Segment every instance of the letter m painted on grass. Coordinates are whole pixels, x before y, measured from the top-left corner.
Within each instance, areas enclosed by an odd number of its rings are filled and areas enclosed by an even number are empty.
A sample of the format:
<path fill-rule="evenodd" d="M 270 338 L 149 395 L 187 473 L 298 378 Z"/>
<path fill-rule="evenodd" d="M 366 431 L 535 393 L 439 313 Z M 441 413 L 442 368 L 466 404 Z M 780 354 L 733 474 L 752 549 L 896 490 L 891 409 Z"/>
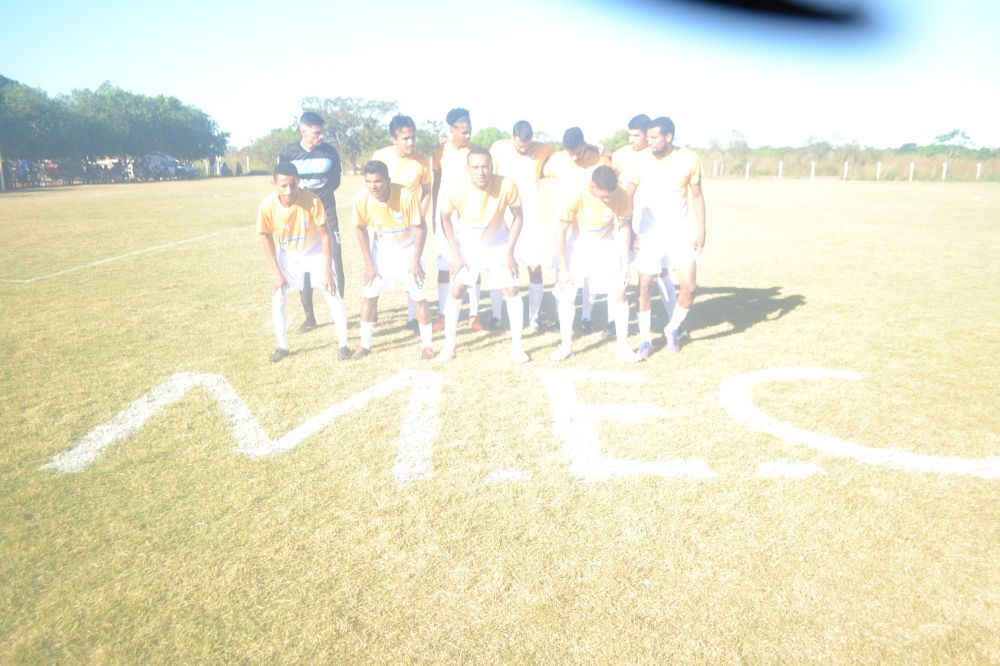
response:
<path fill-rule="evenodd" d="M 441 378 L 438 374 L 422 371 L 401 371 L 389 379 L 329 407 L 277 439 L 270 437 L 230 383 L 222 375 L 184 372 L 176 374 L 134 402 L 109 421 L 95 428 L 70 449 L 54 456 L 43 468 L 62 473 L 79 472 L 96 460 L 108 446 L 130 439 L 153 417 L 180 400 L 192 389 L 202 388 L 217 402 L 237 441 L 237 451 L 250 458 L 276 456 L 298 446 L 301 442 L 325 428 L 339 417 L 363 409 L 372 399 L 379 399 L 411 386 L 413 390 L 401 430 L 394 473 L 398 483 L 408 483 L 432 476 L 432 444 L 437 428 L 437 414 L 441 393 Z"/>

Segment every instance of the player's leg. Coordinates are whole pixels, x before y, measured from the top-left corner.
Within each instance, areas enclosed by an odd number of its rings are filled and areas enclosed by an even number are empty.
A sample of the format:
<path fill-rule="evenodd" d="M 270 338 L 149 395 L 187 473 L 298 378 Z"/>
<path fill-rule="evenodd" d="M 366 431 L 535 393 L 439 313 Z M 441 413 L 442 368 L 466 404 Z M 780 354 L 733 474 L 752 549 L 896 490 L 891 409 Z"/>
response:
<path fill-rule="evenodd" d="M 456 277 L 456 281 L 451 286 L 451 293 L 446 302 L 443 314 L 445 339 L 442 348 L 437 357 L 437 362 L 444 362 L 454 357 L 458 318 L 462 300 L 465 296 L 468 287 L 459 280 L 469 272 L 468 268 L 464 268 Z M 474 285 L 474 277 L 472 280 Z"/>
<path fill-rule="evenodd" d="M 299 326 L 299 332 L 306 332 L 315 329 L 317 325 L 314 312 L 312 287 L 310 273 L 305 273 L 303 280 L 303 287 L 300 291 L 300 299 L 303 309 L 305 317 L 305 321 Z"/>
<path fill-rule="evenodd" d="M 469 301 L 469 314 L 470 326 L 474 332 L 480 332 L 486 329 L 479 317 L 479 309 L 481 290 L 481 281 L 478 280 L 468 291 Z"/>
<path fill-rule="evenodd" d="M 674 284 L 668 268 L 664 268 L 660 275 L 656 277 L 656 283 L 661 296 L 662 303 L 668 320 L 671 318 L 677 299 Z"/>
<path fill-rule="evenodd" d="M 557 302 L 557 313 L 561 342 L 560 346 L 553 352 L 552 359 L 558 361 L 569 357 L 572 353 L 572 344 L 573 322 L 575 315 L 575 303 L 578 289 L 571 277 L 567 282 L 557 281 L 553 289 Z"/>
<path fill-rule="evenodd" d="M 693 303 L 696 286 L 696 261 L 691 259 L 678 268 L 677 272 L 680 289 L 677 300 L 677 304 L 665 329 L 668 350 L 675 353 L 680 350 L 679 337 L 680 328 L 686 317 Z"/>
<path fill-rule="evenodd" d="M 593 326 L 591 320 L 592 311 L 594 304 L 594 298 L 590 288 L 589 280 L 584 280 L 582 286 L 581 309 L 581 320 L 580 329 L 582 333 L 589 333 L 593 332 Z"/>
<path fill-rule="evenodd" d="M 287 288 L 279 288 L 274 290 L 272 297 L 272 324 L 277 344 L 277 348 L 271 357 L 272 362 L 279 361 L 289 354 L 289 350 L 287 335 Z"/>
<path fill-rule="evenodd" d="M 655 274 L 639 272 L 639 307 L 637 315 L 639 326 L 641 344 L 639 354 L 644 359 L 649 357 L 652 352 L 651 321 L 651 309 L 650 291 L 655 278 Z"/>
<path fill-rule="evenodd" d="M 629 307 L 624 288 L 608 296 L 609 315 L 615 324 L 616 346 L 616 354 L 619 360 L 630 363 L 642 360 L 640 355 L 632 351 L 628 345 L 628 331 Z"/>
<path fill-rule="evenodd" d="M 490 289 L 491 309 L 491 321 L 488 326 L 489 330 L 493 332 L 499 331 L 502 318 L 503 300 L 503 292 L 499 289 Z"/>
<path fill-rule="evenodd" d="M 544 289 L 541 265 L 537 265 L 528 267 L 529 276 L 528 295 L 528 310 L 529 326 L 536 330 L 540 330 L 539 325 L 539 315 L 544 293 Z"/>
<path fill-rule="evenodd" d="M 361 310 L 360 321 L 360 346 L 355 351 L 352 356 L 352 360 L 357 360 L 365 357 L 370 353 L 372 345 L 373 333 L 377 316 L 377 296 L 372 297 L 368 297 L 368 288 L 366 287 L 366 296 L 363 301 Z"/>
<path fill-rule="evenodd" d="M 512 344 L 511 349 L 511 359 L 517 362 L 525 362 L 529 359 L 523 348 L 523 300 L 516 286 L 512 285 L 503 289 L 510 324 Z M 502 267 L 497 271 L 505 271 L 506 267 Z"/>

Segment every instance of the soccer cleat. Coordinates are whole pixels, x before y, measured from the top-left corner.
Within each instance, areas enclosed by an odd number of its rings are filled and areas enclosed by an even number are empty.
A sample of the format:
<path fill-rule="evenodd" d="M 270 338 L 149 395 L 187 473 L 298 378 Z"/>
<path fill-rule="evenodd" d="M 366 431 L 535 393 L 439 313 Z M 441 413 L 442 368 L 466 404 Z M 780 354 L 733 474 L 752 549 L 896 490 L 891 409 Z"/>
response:
<path fill-rule="evenodd" d="M 551 356 L 551 360 L 556 361 L 562 361 L 568 359 L 572 354 L 572 350 L 569 346 L 560 345 L 553 353 Z"/>
<path fill-rule="evenodd" d="M 368 356 L 372 351 L 363 347 L 357 348 L 350 357 L 351 360 L 359 360 L 364 358 Z"/>
<path fill-rule="evenodd" d="M 276 348 L 270 357 L 271 362 L 274 363 L 279 362 L 290 354 L 287 349 L 280 348 Z"/>
<path fill-rule="evenodd" d="M 298 329 L 298 333 L 304 333 L 313 330 L 317 328 L 317 324 L 315 320 L 307 320 L 301 324 Z"/>
<path fill-rule="evenodd" d="M 419 334 L 419 322 L 415 319 L 411 319 L 407 321 L 406 328 L 415 334 Z"/>
<path fill-rule="evenodd" d="M 433 349 L 430 347 L 426 347 L 421 350 L 421 360 L 429 360 L 433 359 L 435 355 Z"/>
<path fill-rule="evenodd" d="M 440 332 L 444 331 L 445 325 L 445 321 L 443 316 L 442 316 L 435 320 L 432 326 L 432 332 Z"/>
<path fill-rule="evenodd" d="M 602 332 L 602 340 L 611 340 L 616 338 L 616 328 L 615 323 L 612 321 L 610 321 Z"/>
<path fill-rule="evenodd" d="M 448 347 L 442 347 L 435 360 L 436 363 L 441 364 L 445 363 L 455 357 L 455 353 L 454 348 Z"/>
<path fill-rule="evenodd" d="M 582 319 L 580 323 L 579 329 L 581 333 L 586 334 L 591 334 L 594 330 L 593 325 L 590 319 Z"/>
<path fill-rule="evenodd" d="M 679 353 L 680 350 L 679 331 L 675 330 L 673 331 L 665 331 L 667 344 L 666 347 L 670 353 Z"/>
<path fill-rule="evenodd" d="M 617 350 L 617 358 L 620 362 L 627 363 L 636 363 L 641 361 L 644 359 L 639 355 L 627 347 L 622 347 Z"/>
<path fill-rule="evenodd" d="M 490 334 L 495 335 L 501 332 L 502 328 L 502 323 L 501 319 L 497 318 L 492 318 L 487 322 L 486 327 Z"/>
<path fill-rule="evenodd" d="M 485 327 L 478 315 L 471 319 L 470 324 L 471 330 L 478 333 L 486 330 L 486 325 Z"/>
<path fill-rule="evenodd" d="M 641 360 L 647 360 L 651 355 L 653 350 L 651 342 L 646 341 L 641 344 L 639 349 L 638 354 Z"/>
<path fill-rule="evenodd" d="M 517 363 L 523 363 L 527 362 L 531 359 L 522 348 L 512 348 L 510 356 L 511 356 L 511 360 Z"/>
<path fill-rule="evenodd" d="M 339 348 L 338 352 L 338 356 L 339 360 L 348 360 L 352 358 L 352 353 L 350 348 L 346 345 Z"/>
<path fill-rule="evenodd" d="M 537 317 L 529 322 L 529 328 L 533 333 L 538 334 L 543 333 L 549 328 L 543 321 Z"/>

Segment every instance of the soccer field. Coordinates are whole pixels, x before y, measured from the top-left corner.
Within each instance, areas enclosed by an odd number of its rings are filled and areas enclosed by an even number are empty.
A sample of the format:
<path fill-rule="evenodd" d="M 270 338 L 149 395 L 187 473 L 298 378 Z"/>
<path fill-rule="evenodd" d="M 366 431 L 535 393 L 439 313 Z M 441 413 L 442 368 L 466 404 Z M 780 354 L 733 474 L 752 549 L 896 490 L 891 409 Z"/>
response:
<path fill-rule="evenodd" d="M 372 356 L 340 363 L 326 305 L 317 297 L 318 330 L 300 335 L 298 297 L 289 299 L 291 357 L 271 365 L 270 277 L 252 222 L 270 179 L 251 177 L 0 194 L 0 216 L 9 235 L 0 252 L 2 395 L 0 409 L 0 662 L 629 663 L 999 663 L 1000 647 L 1000 188 L 997 184 L 707 180 L 708 237 L 683 351 L 671 356 L 661 345 L 646 363 L 623 367 L 598 332 L 574 340 L 576 354 L 560 365 L 548 360 L 559 339 L 554 330 L 524 338 L 531 363 L 509 362 L 509 338 L 459 328 L 458 358 L 442 366 L 420 360 L 418 338 L 406 329 L 403 292 L 382 297 Z M 357 346 L 362 264 L 347 207 L 362 179 L 348 175 L 339 192 L 352 346 Z M 653 331 L 665 323 L 660 303 L 654 303 Z M 436 301 L 433 270 L 428 272 L 428 295 Z M 553 322 L 555 306 L 547 293 L 544 310 Z"/>

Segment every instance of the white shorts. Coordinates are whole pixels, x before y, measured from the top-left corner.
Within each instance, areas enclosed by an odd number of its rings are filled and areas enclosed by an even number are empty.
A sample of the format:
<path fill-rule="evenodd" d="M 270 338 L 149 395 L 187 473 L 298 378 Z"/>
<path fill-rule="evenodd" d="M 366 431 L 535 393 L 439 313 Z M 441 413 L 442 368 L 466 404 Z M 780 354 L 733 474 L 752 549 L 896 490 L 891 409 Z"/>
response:
<path fill-rule="evenodd" d="M 481 275 L 481 289 L 502 289 L 515 286 L 515 279 L 507 265 L 507 237 L 499 237 L 491 240 L 490 244 L 484 244 L 481 239 L 482 230 L 466 230 L 458 233 L 457 243 L 467 266 L 456 275 L 454 281 L 467 286 L 473 286 Z"/>
<path fill-rule="evenodd" d="M 414 258 L 415 246 L 412 242 L 401 246 L 390 241 L 380 242 L 376 241 L 371 244 L 372 255 L 378 275 L 370 285 L 365 285 L 363 289 L 363 297 L 368 298 L 376 298 L 389 291 L 395 287 L 397 280 L 401 281 L 403 288 L 413 301 L 422 301 L 426 298 L 423 287 L 423 282 L 417 282 L 410 270 Z"/>
<path fill-rule="evenodd" d="M 291 290 L 302 290 L 305 273 L 311 274 L 311 286 L 316 289 L 322 289 L 325 280 L 324 276 L 330 273 L 331 265 L 325 261 L 322 246 L 307 253 L 288 251 L 280 247 L 277 258 L 279 267 Z"/>
<path fill-rule="evenodd" d="M 639 247 L 635 257 L 635 265 L 638 272 L 650 275 L 656 275 L 669 268 L 675 268 L 693 264 L 696 260 L 697 256 L 686 220 L 679 220 L 678 216 L 663 213 L 657 218 L 654 206 L 645 205 L 637 207 L 638 213 L 633 219 L 634 229 L 638 237 Z"/>
<path fill-rule="evenodd" d="M 621 255 L 620 242 L 614 235 L 603 238 L 596 238 L 586 232 L 582 232 L 581 237 L 575 239 L 571 246 L 567 247 L 567 259 L 573 284 L 581 288 L 587 279 L 591 294 L 601 294 L 618 293 L 625 289 L 627 279 L 626 266 Z"/>

